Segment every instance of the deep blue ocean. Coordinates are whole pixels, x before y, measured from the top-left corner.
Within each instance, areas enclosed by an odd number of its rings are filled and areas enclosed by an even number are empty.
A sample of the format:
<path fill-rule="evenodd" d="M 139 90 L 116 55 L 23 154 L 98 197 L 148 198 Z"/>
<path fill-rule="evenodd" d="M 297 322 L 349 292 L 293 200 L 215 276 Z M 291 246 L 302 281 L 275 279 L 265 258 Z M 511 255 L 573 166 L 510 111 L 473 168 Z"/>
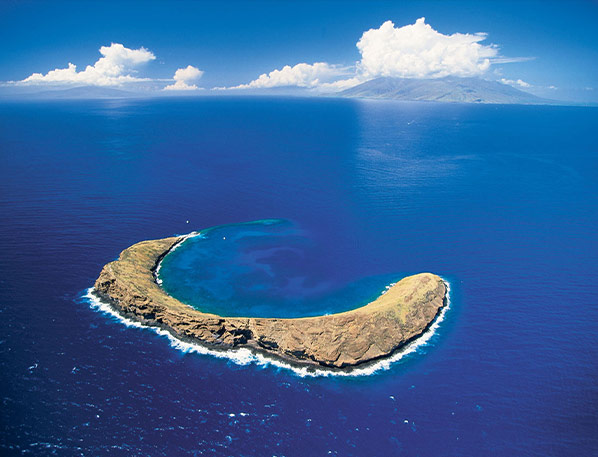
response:
<path fill-rule="evenodd" d="M 547 106 L 507 106 L 361 101 L 333 99 L 207 97 L 180 99 L 0 103 L 0 455 L 121 456 L 589 456 L 598 454 L 598 108 Z M 430 341 L 389 366 L 364 377 L 305 376 L 269 363 L 246 363 L 179 349 L 171 340 L 152 331 L 131 326 L 93 306 L 84 296 L 104 265 L 133 243 L 224 225 L 222 239 L 202 253 L 181 262 L 208 264 L 194 289 L 172 280 L 165 287 L 181 287 L 175 294 L 227 311 L 223 293 L 232 288 L 230 314 L 261 313 L 298 315 L 352 308 L 381 292 L 391 280 L 426 270 L 443 276 L 451 285 L 451 306 Z M 274 232 L 260 232 L 259 240 L 239 237 L 239 222 L 281 219 Z"/>

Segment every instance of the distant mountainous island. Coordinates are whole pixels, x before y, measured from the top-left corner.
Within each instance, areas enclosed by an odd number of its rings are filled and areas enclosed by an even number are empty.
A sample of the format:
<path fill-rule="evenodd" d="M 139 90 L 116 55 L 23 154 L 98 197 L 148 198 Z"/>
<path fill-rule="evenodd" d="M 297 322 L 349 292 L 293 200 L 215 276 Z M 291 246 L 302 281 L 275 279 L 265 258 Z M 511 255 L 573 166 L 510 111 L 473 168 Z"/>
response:
<path fill-rule="evenodd" d="M 0 98 L 10 98 L 39 100 L 82 99 L 117 99 L 132 98 L 147 97 L 149 94 L 130 91 L 109 87 L 87 86 L 79 86 L 67 88 L 54 88 L 41 90 L 37 90 L 33 87 L 27 87 L 13 92 L 9 91 L 0 91 Z"/>
<path fill-rule="evenodd" d="M 555 101 L 544 99 L 499 82 L 473 78 L 448 77 L 435 79 L 417 79 L 381 77 L 363 83 L 335 94 L 342 97 L 421 101 L 510 104 L 555 104 Z"/>
<path fill-rule="evenodd" d="M 448 77 L 435 79 L 417 79 L 380 77 L 339 92 L 320 92 L 312 88 L 292 86 L 228 90 L 168 91 L 153 90 L 135 91 L 112 87 L 82 86 L 63 88 L 46 88 L 41 90 L 35 87 L 22 87 L 16 90 L 0 86 L 0 99 L 58 100 L 63 99 L 116 99 L 139 98 L 204 96 L 285 96 L 312 97 L 316 96 L 421 101 L 492 104 L 568 104 L 565 102 L 545 99 L 496 81 L 491 81 L 475 78 Z"/>

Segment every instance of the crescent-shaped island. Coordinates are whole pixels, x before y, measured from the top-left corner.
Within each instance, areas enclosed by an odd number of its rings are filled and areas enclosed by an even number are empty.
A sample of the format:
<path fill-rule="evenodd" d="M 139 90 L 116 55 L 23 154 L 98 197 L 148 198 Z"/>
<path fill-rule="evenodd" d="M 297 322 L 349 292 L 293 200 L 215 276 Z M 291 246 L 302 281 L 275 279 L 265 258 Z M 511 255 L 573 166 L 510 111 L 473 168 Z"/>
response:
<path fill-rule="evenodd" d="M 95 294 L 112 305 L 117 311 L 144 324 L 161 327 L 181 339 L 203 344 L 213 348 L 227 349 L 237 347 L 247 347 L 296 364 L 309 364 L 339 369 L 352 367 L 386 357 L 424 333 L 446 304 L 447 286 L 439 276 L 429 273 L 413 275 L 400 280 L 374 301 L 364 306 L 343 313 L 301 318 L 225 317 L 202 312 L 168 295 L 156 281 L 156 269 L 161 261 L 172 249 L 185 240 L 186 235 L 140 242 L 124 250 L 117 260 L 105 265 L 95 283 Z"/>

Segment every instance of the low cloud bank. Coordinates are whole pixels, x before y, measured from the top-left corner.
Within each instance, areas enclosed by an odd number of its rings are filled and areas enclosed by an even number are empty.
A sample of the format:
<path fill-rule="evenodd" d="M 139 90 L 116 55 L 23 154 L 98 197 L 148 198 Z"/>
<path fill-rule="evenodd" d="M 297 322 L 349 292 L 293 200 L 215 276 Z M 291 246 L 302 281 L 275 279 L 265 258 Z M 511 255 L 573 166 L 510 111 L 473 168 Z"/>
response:
<path fill-rule="evenodd" d="M 313 64 L 300 63 L 293 66 L 287 65 L 280 69 L 275 69 L 267 74 L 265 73 L 261 75 L 256 79 L 246 84 L 242 84 L 228 89 L 246 89 L 267 88 L 291 86 L 309 88 L 313 88 L 330 81 L 344 73 L 346 69 L 323 62 L 317 62 Z"/>
<path fill-rule="evenodd" d="M 513 58 L 500 56 L 498 45 L 481 43 L 488 39 L 485 33 L 462 33 L 444 34 L 437 31 L 421 17 L 411 24 L 398 27 L 391 21 L 386 21 L 379 27 L 364 31 L 356 44 L 361 58 L 352 66 L 335 65 L 327 62 L 299 63 L 272 70 L 247 83 L 229 87 L 217 87 L 213 90 L 269 89 L 279 87 L 293 87 L 322 92 L 338 92 L 375 78 L 385 77 L 427 79 L 451 76 L 464 77 L 483 76 L 493 64 L 525 61 L 530 58 Z M 200 89 L 195 83 L 204 75 L 203 71 L 192 65 L 182 68 L 178 68 L 171 79 L 157 79 L 138 77 L 138 68 L 156 59 L 155 55 L 145 48 L 129 49 L 118 42 L 99 48 L 101 56 L 93 65 L 87 65 L 83 71 L 77 71 L 76 65 L 69 63 L 66 68 L 57 68 L 46 73 L 34 73 L 22 80 L 7 83 L 18 85 L 63 85 L 120 86 L 130 83 L 168 81 L 163 91 L 195 91 Z M 520 79 L 513 80 L 502 78 L 502 83 L 523 88 L 533 87 Z"/>

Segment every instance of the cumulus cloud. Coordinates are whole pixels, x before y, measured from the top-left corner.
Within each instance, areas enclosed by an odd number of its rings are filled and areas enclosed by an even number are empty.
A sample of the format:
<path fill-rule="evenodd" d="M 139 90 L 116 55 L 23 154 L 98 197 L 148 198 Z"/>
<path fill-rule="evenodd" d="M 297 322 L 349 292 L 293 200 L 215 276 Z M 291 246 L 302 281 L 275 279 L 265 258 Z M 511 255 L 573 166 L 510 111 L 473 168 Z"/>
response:
<path fill-rule="evenodd" d="M 318 86 L 318 90 L 325 92 L 335 92 L 344 90 L 355 86 L 364 82 L 364 79 L 357 76 L 351 78 L 343 79 L 327 83 L 323 83 Z"/>
<path fill-rule="evenodd" d="M 524 87 L 527 88 L 532 86 L 528 83 L 520 79 L 514 80 L 502 78 L 500 80 L 503 84 L 507 84 L 507 85 Z"/>
<path fill-rule="evenodd" d="M 162 90 L 196 90 L 198 89 L 197 85 L 191 83 L 197 80 L 202 76 L 204 72 L 193 66 L 189 65 L 185 68 L 181 68 L 177 69 L 173 77 L 175 82 L 172 84 L 167 86 Z"/>
<path fill-rule="evenodd" d="M 147 78 L 139 78 L 132 75 L 135 67 L 156 59 L 152 52 L 144 48 L 130 49 L 118 43 L 113 43 L 109 46 L 102 46 L 99 51 L 102 57 L 96 61 L 94 65 L 89 65 L 82 71 L 77 71 L 76 65 L 69 63 L 67 68 L 59 68 L 52 70 L 45 74 L 35 73 L 16 83 L 24 85 L 49 84 L 74 84 L 98 86 L 115 86 L 131 82 L 147 81 Z"/>
<path fill-rule="evenodd" d="M 412 78 L 436 78 L 448 76 L 477 76 L 486 72 L 492 63 L 492 59 L 498 56 L 498 48 L 493 45 L 483 45 L 479 43 L 485 40 L 487 35 L 483 33 L 469 34 L 455 33 L 448 36 L 438 32 L 425 22 L 425 18 L 421 17 L 413 24 L 397 28 L 392 21 L 386 21 L 377 29 L 371 29 L 363 33 L 357 44 L 362 59 L 358 64 L 358 69 L 366 79 L 382 76 Z"/>
<path fill-rule="evenodd" d="M 356 44 L 361 56 L 360 60 L 353 67 L 343 67 L 323 62 L 313 64 L 301 63 L 294 66 L 287 66 L 261 75 L 251 82 L 230 88 L 231 89 L 267 88 L 285 86 L 294 86 L 315 89 L 322 91 L 340 91 L 377 77 L 424 78 L 439 78 L 448 76 L 469 77 L 482 75 L 494 64 L 521 62 L 532 59 L 524 57 L 516 57 L 512 58 L 500 56 L 498 46 L 491 44 L 481 44 L 488 36 L 484 33 L 456 33 L 445 35 L 432 28 L 422 16 L 413 24 L 398 27 L 391 21 L 386 21 L 378 28 L 366 30 Z M 518 80 L 511 83 L 524 87 L 528 87 L 524 81 Z"/>
<path fill-rule="evenodd" d="M 247 84 L 243 84 L 230 88 L 233 89 L 253 89 L 292 86 L 308 88 L 313 88 L 330 81 L 342 74 L 346 74 L 347 68 L 322 62 L 317 62 L 313 64 L 301 63 L 292 66 L 286 65 L 281 70 L 277 69 L 261 75 L 256 79 Z"/>

